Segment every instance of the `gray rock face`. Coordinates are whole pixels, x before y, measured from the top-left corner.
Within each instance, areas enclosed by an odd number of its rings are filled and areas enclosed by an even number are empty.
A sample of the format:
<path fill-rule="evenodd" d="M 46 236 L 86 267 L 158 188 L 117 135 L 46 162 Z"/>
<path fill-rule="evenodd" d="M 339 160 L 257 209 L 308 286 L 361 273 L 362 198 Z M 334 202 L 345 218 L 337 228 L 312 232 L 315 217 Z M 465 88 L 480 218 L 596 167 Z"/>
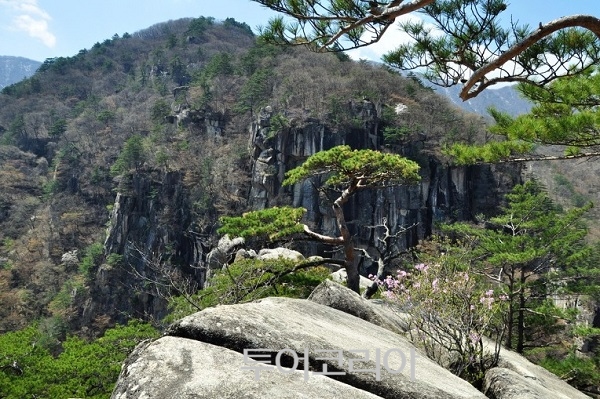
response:
<path fill-rule="evenodd" d="M 172 171 L 163 176 L 144 173 L 137 174 L 130 179 L 121 179 L 114 204 L 105 246 L 106 253 L 122 254 L 125 265 L 135 265 L 135 270 L 102 266 L 97 273 L 90 306 L 81 311 L 91 318 L 99 314 L 111 315 L 116 322 L 125 322 L 124 314 L 146 314 L 158 319 L 166 314 L 166 302 L 159 296 L 146 293 L 145 282 L 156 275 L 150 261 L 170 260 L 182 277 L 202 287 L 210 274 L 234 258 L 237 247 L 229 249 L 215 248 L 206 226 L 197 226 L 194 214 L 194 196 L 185 181 L 185 172 Z M 431 144 L 425 138 L 408 143 L 399 152 L 418 161 L 422 168 L 422 182 L 419 186 L 391 187 L 381 190 L 366 190 L 351 198 L 344 210 L 357 247 L 375 255 L 375 246 L 382 251 L 381 240 L 385 231 L 382 225 L 384 220 L 393 235 L 405 227 L 415 225 L 389 249 L 394 253 L 414 245 L 433 232 L 435 222 L 452 219 L 463 219 L 494 209 L 502 195 L 520 179 L 519 171 L 511 166 L 481 166 L 452 168 L 434 157 Z M 249 196 L 247 206 L 256 209 L 285 204 L 307 208 L 305 221 L 313 230 L 330 235 L 337 235 L 337 225 L 329 203 L 310 180 L 287 188 L 281 186 L 286 172 L 302 163 L 307 157 L 340 144 L 347 144 L 355 148 L 382 149 L 382 139 L 375 105 L 368 101 L 349 101 L 348 110 L 360 123 L 351 128 L 337 128 L 326 120 L 313 119 L 307 115 L 290 117 L 290 127 L 274 133 L 271 129 L 271 119 L 274 112 L 267 107 L 258 114 L 249 131 L 254 148 L 251 188 L 247 194 L 244 183 L 231 188 L 241 196 Z M 225 116 L 215 112 L 203 111 L 202 115 L 187 115 L 208 136 L 219 136 L 226 130 L 227 122 Z M 312 243 L 296 243 L 304 256 L 318 255 L 329 258 L 331 247 Z M 375 273 L 371 260 L 359 254 L 356 258 L 361 274 Z M 239 259 L 251 253 L 240 253 Z M 118 287 L 137 287 L 132 290 Z M 146 276 L 142 280 L 134 276 Z M 131 291 L 141 294 L 129 295 Z"/>
<path fill-rule="evenodd" d="M 345 313 L 310 301 L 285 298 L 269 298 L 250 303 L 210 308 L 180 320 L 169 328 L 167 335 L 197 340 L 225 347 L 242 353 L 244 349 L 266 348 L 275 352 L 287 348 L 297 352 L 302 360 L 306 351 L 308 358 L 307 362 L 313 370 L 322 370 L 325 364 L 330 371 L 335 370 L 345 375 L 336 376 L 336 380 L 386 398 L 485 398 L 474 387 L 439 366 L 419 352 L 402 336 Z M 355 368 L 375 369 L 376 364 L 383 365 L 380 369 L 380 382 L 374 373 L 356 373 Z M 370 361 L 354 363 L 347 359 L 364 358 L 364 353 L 358 354 L 351 350 L 369 350 Z M 334 358 L 335 354 L 322 351 L 341 351 L 341 362 Z M 392 370 L 402 370 L 401 374 L 387 371 L 385 364 Z M 403 368 L 400 353 L 404 355 L 406 361 Z M 381 361 L 373 362 L 378 352 Z"/>
<path fill-rule="evenodd" d="M 538 396 L 530 396 L 531 398 L 558 399 L 589 399 L 589 397 L 566 383 L 550 372 L 542 367 L 534 364 L 522 356 L 514 352 L 506 350 L 500 351 L 499 366 L 500 370 L 492 369 L 487 372 L 491 375 L 486 375 L 486 392 L 493 397 L 500 399 L 521 398 L 529 398 L 529 396 L 510 396 L 510 391 L 501 381 L 510 380 L 508 386 L 524 383 L 530 391 L 534 391 Z M 510 378 L 516 374 L 519 378 L 510 379 Z"/>
<path fill-rule="evenodd" d="M 343 284 L 347 282 L 347 273 L 345 269 L 341 269 L 332 273 L 331 276 L 332 280 L 337 283 Z M 373 281 L 361 275 L 360 278 L 359 283 L 359 287 L 362 289 L 366 289 L 372 285 Z"/>
<path fill-rule="evenodd" d="M 235 248 L 243 245 L 245 240 L 241 237 L 237 237 L 232 239 L 227 235 L 224 235 L 219 241 L 216 247 L 212 250 L 211 250 L 207 256 L 207 266 L 209 270 L 219 269 L 230 262 L 230 258 L 234 252 Z"/>
<path fill-rule="evenodd" d="M 260 260 L 275 260 L 279 258 L 287 259 L 292 261 L 299 262 L 305 259 L 303 255 L 299 252 L 291 249 L 278 247 L 279 248 L 268 249 L 268 248 L 260 250 L 257 257 Z"/>
<path fill-rule="evenodd" d="M 149 175 L 137 174 L 122 180 L 113 207 L 104 245 L 106 253 L 115 253 L 123 256 L 123 264 L 129 267 L 102 267 L 98 269 L 91 290 L 91 305 L 84 310 L 86 317 L 92 318 L 99 314 L 111 314 L 117 322 L 126 322 L 127 314 L 138 313 L 149 315 L 159 319 L 167 314 L 167 303 L 158 295 L 148 294 L 148 290 L 143 288 L 144 281 L 134 276 L 144 276 L 149 281 L 156 281 L 160 272 L 156 266 L 170 255 L 176 255 L 181 265 L 197 265 L 204 254 L 204 249 L 198 237 L 188 235 L 183 227 L 191 225 L 192 217 L 190 200 L 181 172 L 168 172 L 158 181 L 152 179 Z M 205 280 L 205 269 L 184 266 L 180 268 L 180 272 L 199 284 Z"/>
<path fill-rule="evenodd" d="M 540 389 L 532 387 L 530 381 L 513 371 L 505 368 L 497 367 L 486 372 L 484 384 L 484 391 L 491 399 L 548 399 L 556 397 L 549 391 L 543 388 L 544 392 L 540 392 Z"/>
<path fill-rule="evenodd" d="M 384 304 L 365 299 L 353 291 L 331 280 L 326 280 L 317 287 L 309 296 L 308 300 L 342 311 L 394 332 L 402 333 L 408 331 L 408 316 Z"/>
<path fill-rule="evenodd" d="M 366 300 L 344 287 L 328 280 L 317 288 L 308 300 L 284 298 L 268 298 L 250 303 L 209 308 L 180 320 L 171 326 L 164 337 L 152 343 L 146 342 L 139 345 L 125 363 L 111 399 L 230 398 L 301 398 L 311 399 L 334 398 L 482 398 L 507 399 L 583 399 L 587 397 L 552 374 L 515 353 L 505 350 L 501 351 L 499 367 L 487 371 L 484 383 L 484 394 L 427 358 L 399 333 L 405 330 L 409 316 L 375 301 Z M 258 363 L 251 359 L 259 349 L 267 356 Z M 329 376 L 314 373 L 323 371 L 339 373 Z M 254 366 L 269 368 L 256 372 Z M 400 353 L 406 358 L 404 366 Z M 379 364 L 379 375 L 375 371 Z"/>
<path fill-rule="evenodd" d="M 433 232 L 436 223 L 452 220 L 468 220 L 480 213 L 488 214 L 495 211 L 506 193 L 516 184 L 521 182 L 520 167 L 512 165 L 489 166 L 483 165 L 464 167 L 448 166 L 446 162 L 436 158 L 432 144 L 425 138 L 421 141 L 407 143 L 401 154 L 420 163 L 422 180 L 419 185 L 391 187 L 379 190 L 365 190 L 352 197 L 345 208 L 346 219 L 352 222 L 350 227 L 358 245 L 366 249 L 374 247 L 381 248 L 381 239 L 384 233 L 384 222 L 390 229 L 390 234 L 397 234 L 403 227 L 416 226 L 407 231 L 403 238 L 397 240 L 392 251 L 401 251 L 413 246 Z M 329 235 L 337 235 L 337 228 L 331 206 L 319 193 L 320 180 L 303 181 L 289 188 L 281 186 L 285 173 L 300 164 L 313 154 L 343 144 L 362 149 L 379 149 L 383 147 L 382 139 L 378 133 L 377 113 L 374 104 L 368 101 L 355 101 L 348 104 L 355 119 L 363 122 L 360 128 L 336 131 L 324 121 L 308 118 L 298 118 L 292 126 L 277 132 L 271 131 L 270 120 L 272 112 L 262 111 L 257 122 L 251 126 L 251 139 L 254 147 L 252 181 L 248 205 L 257 210 L 280 204 L 284 200 L 289 205 L 306 208 L 305 222 L 314 230 Z M 323 255 L 318 248 L 312 247 L 309 251 L 311 255 L 316 253 Z M 371 265 L 366 259 L 361 274 L 369 274 L 364 270 Z"/>
<path fill-rule="evenodd" d="M 240 369 L 245 365 L 244 355 L 221 347 L 192 340 L 166 336 L 150 344 L 140 345 L 124 365 L 119 381 L 112 394 L 111 399 L 150 399 L 215 398 L 250 399 L 275 398 L 280 399 L 320 398 L 327 399 L 344 398 L 375 399 L 380 397 L 323 376 L 312 375 L 305 382 L 302 370 L 286 374 L 276 371 L 261 372 L 257 381 L 253 372 Z"/>

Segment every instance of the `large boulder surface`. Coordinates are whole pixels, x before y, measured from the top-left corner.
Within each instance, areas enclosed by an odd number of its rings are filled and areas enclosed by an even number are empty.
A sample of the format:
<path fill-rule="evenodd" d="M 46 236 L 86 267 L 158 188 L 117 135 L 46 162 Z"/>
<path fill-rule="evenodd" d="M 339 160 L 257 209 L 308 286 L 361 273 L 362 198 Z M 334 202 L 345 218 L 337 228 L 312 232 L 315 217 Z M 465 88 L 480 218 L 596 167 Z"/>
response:
<path fill-rule="evenodd" d="M 589 399 L 589 397 L 559 378 L 555 375 L 542 367 L 534 364 L 519 354 L 509 350 L 501 350 L 499 360 L 498 369 L 494 368 L 488 371 L 486 375 L 485 387 L 485 392 L 491 397 L 499 399 L 509 399 L 518 397 L 506 393 L 505 384 L 501 381 L 508 381 L 508 386 L 515 386 L 526 384 L 529 391 L 534 391 L 536 396 L 522 396 L 525 398 L 534 398 L 538 397 L 546 399 Z M 517 378 L 510 378 L 513 376 L 517 376 Z"/>
<path fill-rule="evenodd" d="M 312 370 L 334 370 L 343 374 L 334 377 L 339 381 L 385 398 L 429 398 L 433 399 L 468 398 L 486 398 L 483 394 L 469 384 L 425 357 L 403 336 L 343 312 L 306 300 L 283 298 L 267 298 L 250 303 L 209 308 L 184 318 L 172 325 L 167 331 L 168 335 L 196 340 L 218 345 L 240 352 L 246 349 L 267 349 L 277 352 L 286 348 L 295 351 L 302 360 L 305 350 L 308 355 L 307 362 Z M 348 359 L 363 358 L 364 354 L 356 354 L 351 350 L 368 350 L 370 361 L 351 363 Z M 380 364 L 380 381 L 374 373 L 357 373 L 356 369 L 375 369 Z M 342 352 L 341 361 L 334 359 L 335 355 L 324 350 Z M 402 370 L 401 374 L 387 371 L 386 364 L 390 370 Z M 401 353 L 406 358 L 403 369 Z M 379 362 L 374 362 L 378 353 L 380 357 Z"/>
<path fill-rule="evenodd" d="M 333 281 L 344 285 L 347 281 L 347 271 L 343 268 L 331 273 L 331 277 Z M 360 289 L 368 289 L 373 283 L 373 281 L 361 275 L 359 281 L 359 285 Z"/>
<path fill-rule="evenodd" d="M 542 387 L 532 386 L 531 382 L 524 377 L 509 369 L 499 367 L 495 367 L 486 372 L 484 383 L 484 392 L 492 399 L 549 399 L 557 397 L 552 392 Z"/>
<path fill-rule="evenodd" d="M 139 344 L 124 365 L 111 399 L 232 398 L 302 398 L 306 399 L 345 398 L 455 399 L 460 398 L 522 399 L 583 399 L 588 397 L 554 375 L 513 352 L 503 349 L 500 354 L 499 365 L 487 371 L 483 388 L 484 394 L 429 359 L 412 345 L 403 335 L 409 319 L 408 315 L 389 307 L 386 303 L 367 300 L 337 283 L 327 281 L 316 289 L 309 300 L 282 298 L 268 298 L 250 303 L 209 308 L 179 320 L 168 329 L 165 337 L 153 342 Z M 247 355 L 257 350 L 266 355 L 266 364 L 257 363 Z M 260 371 L 259 378 L 249 366 L 260 366 L 270 369 Z M 318 375 L 319 371 L 335 372 L 339 375 Z M 486 346 L 493 346 L 493 342 L 486 340 Z"/>
<path fill-rule="evenodd" d="M 376 399 L 380 397 L 323 376 L 314 375 L 305 380 L 302 372 L 298 371 L 288 374 L 275 371 L 261 372 L 257 380 L 254 374 L 240 369 L 245 364 L 244 355 L 221 347 L 192 340 L 166 336 L 148 344 L 140 345 L 125 364 L 117 385 L 112 395 L 112 399 L 179 399 L 188 398 L 225 399 L 261 399 L 266 398 L 289 399 L 314 398 L 332 399 L 341 398 Z"/>
<path fill-rule="evenodd" d="M 409 316 L 401 312 L 392 306 L 381 301 L 372 300 L 368 300 L 362 297 L 353 291 L 331 280 L 325 280 L 309 296 L 308 300 L 342 311 L 394 332 L 402 333 L 408 331 L 409 327 Z"/>

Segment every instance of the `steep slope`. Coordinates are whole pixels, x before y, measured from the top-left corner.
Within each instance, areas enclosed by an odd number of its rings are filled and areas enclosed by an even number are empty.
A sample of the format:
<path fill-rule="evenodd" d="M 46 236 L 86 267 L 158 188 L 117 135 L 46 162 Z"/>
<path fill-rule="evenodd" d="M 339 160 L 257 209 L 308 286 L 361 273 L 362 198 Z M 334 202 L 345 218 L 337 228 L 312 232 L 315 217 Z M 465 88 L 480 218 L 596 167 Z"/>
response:
<path fill-rule="evenodd" d="M 31 78 L 5 88 L 0 96 L 0 141 L 4 161 L 0 165 L 0 285 L 0 331 L 18 328 L 33 320 L 40 320 L 52 338 L 72 329 L 94 335 L 112 323 L 134 317 L 159 320 L 167 313 L 165 297 L 173 288 L 194 290 L 202 285 L 206 270 L 206 254 L 216 243 L 219 216 L 280 204 L 301 205 L 309 209 L 309 222 L 327 232 L 333 228 L 327 200 L 309 186 L 281 189 L 282 174 L 316 151 L 340 144 L 398 152 L 421 163 L 424 180 L 422 186 L 364 193 L 351 206 L 349 219 L 362 247 L 372 251 L 381 229 L 368 229 L 387 220 L 394 229 L 417 223 L 417 228 L 396 245 L 404 249 L 432 232 L 439 221 L 471 218 L 476 214 L 493 212 L 502 194 L 521 178 L 519 168 L 453 168 L 441 154 L 441 148 L 448 142 L 484 140 L 485 127 L 480 118 L 462 112 L 416 80 L 408 79 L 379 67 L 349 61 L 331 54 L 314 54 L 301 49 L 274 47 L 258 42 L 247 25 L 229 19 L 221 23 L 205 17 L 165 22 L 122 38 L 116 36 L 74 56 L 47 60 Z"/>

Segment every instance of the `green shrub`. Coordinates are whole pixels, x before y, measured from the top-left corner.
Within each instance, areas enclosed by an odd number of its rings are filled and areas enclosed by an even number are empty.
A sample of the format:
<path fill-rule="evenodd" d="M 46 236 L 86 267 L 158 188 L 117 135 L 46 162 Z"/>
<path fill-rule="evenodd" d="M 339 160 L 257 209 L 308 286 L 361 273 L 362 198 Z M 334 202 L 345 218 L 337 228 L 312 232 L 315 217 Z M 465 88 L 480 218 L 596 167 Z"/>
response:
<path fill-rule="evenodd" d="M 75 397 L 93 399 L 104 399 L 110 397 L 124 360 L 137 344 L 145 339 L 155 338 L 159 335 L 157 330 L 150 325 L 131 320 L 127 325 L 113 328 L 106 331 L 103 337 L 91 342 L 73 336 L 66 339 L 61 346 L 60 355 L 54 356 L 44 344 L 46 332 L 36 326 L 31 326 L 23 330 L 0 335 L 0 368 L 0 397 L 4 399 L 15 399 L 30 398 L 47 399 Z"/>
<path fill-rule="evenodd" d="M 560 378 L 567 381 L 572 385 L 580 389 L 591 386 L 600 386 L 600 357 L 596 355 L 596 359 L 590 358 L 580 357 L 574 354 L 570 354 L 566 357 L 562 358 L 556 358 L 548 356 L 541 361 L 540 365 L 555 374 Z"/>
<path fill-rule="evenodd" d="M 113 267 L 118 265 L 122 263 L 123 261 L 123 256 L 115 253 L 112 253 L 108 255 L 106 261 L 107 264 Z"/>
<path fill-rule="evenodd" d="M 234 263 L 218 271 L 206 282 L 206 288 L 191 297 L 180 296 L 172 298 L 169 305 L 171 312 L 165 321 L 170 322 L 185 316 L 201 309 L 219 304 L 232 304 L 252 301 L 258 299 L 273 296 L 300 298 L 307 298 L 314 289 L 329 276 L 330 270 L 323 266 L 306 266 L 313 264 L 307 261 L 298 263 L 287 259 L 281 259 L 263 261 L 255 259 L 245 259 Z"/>
<path fill-rule="evenodd" d="M 110 169 L 110 171 L 113 176 L 125 173 L 126 172 L 133 168 L 138 169 L 144 162 L 146 157 L 146 153 L 142 136 L 138 134 L 135 134 L 126 141 L 122 151 L 117 159 Z"/>
<path fill-rule="evenodd" d="M 79 267 L 79 271 L 84 275 L 89 277 L 96 266 L 98 262 L 101 258 L 103 254 L 104 249 L 102 243 L 94 243 L 86 248 L 85 251 L 84 256 L 81 261 Z"/>

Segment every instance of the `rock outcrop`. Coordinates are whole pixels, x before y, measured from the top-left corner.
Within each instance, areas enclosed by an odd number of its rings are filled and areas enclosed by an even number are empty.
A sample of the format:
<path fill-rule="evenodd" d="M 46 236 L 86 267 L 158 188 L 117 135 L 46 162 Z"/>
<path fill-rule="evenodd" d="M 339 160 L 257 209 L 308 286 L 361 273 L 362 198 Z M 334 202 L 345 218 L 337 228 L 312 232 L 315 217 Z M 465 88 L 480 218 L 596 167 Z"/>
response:
<path fill-rule="evenodd" d="M 380 300 L 368 300 L 332 280 L 326 280 L 317 287 L 309 296 L 308 300 L 337 309 L 394 332 L 401 333 L 407 332 L 409 328 L 409 316 L 398 309 Z M 336 275 L 337 272 L 331 275 Z"/>
<path fill-rule="evenodd" d="M 503 399 L 522 398 L 566 399 L 587 397 L 554 376 L 511 352 L 503 351 L 500 366 L 487 371 L 485 385 L 485 394 L 430 360 L 401 334 L 407 316 L 398 312 L 385 313 L 380 304 L 372 303 L 336 283 L 326 282 L 313 293 L 312 300 L 281 298 L 267 298 L 250 303 L 209 308 L 179 320 L 168 329 L 165 336 L 154 342 L 140 344 L 125 363 L 113 394 L 112 399 L 157 398 L 328 398 L 341 397 L 364 398 L 487 398 Z M 333 305 L 344 310 L 335 309 L 326 305 Z M 382 314 L 392 321 L 382 320 Z"/>
<path fill-rule="evenodd" d="M 198 236 L 189 233 L 188 227 L 193 223 L 189 193 L 183 181 L 183 174 L 179 172 L 170 172 L 161 177 L 138 174 L 122 179 L 112 209 L 104 243 L 105 252 L 122 255 L 122 265 L 114 266 L 108 263 L 103 264 L 96 272 L 90 301 L 82 311 L 85 320 L 101 314 L 111 314 L 118 322 L 124 322 L 130 317 L 147 317 L 160 319 L 167 314 L 166 301 L 160 295 L 145 288 L 147 284 L 164 278 L 164 265 L 169 262 L 178 264 L 177 275 L 185 276 L 192 281 L 196 281 L 198 286 L 204 281 L 206 271 L 203 267 L 207 252 Z"/>
<path fill-rule="evenodd" d="M 151 262 L 177 265 L 179 275 L 201 288 L 214 269 L 234 260 L 240 244 L 233 239 L 215 245 L 214 226 L 205 233 L 195 225 L 190 187 L 185 185 L 186 171 L 172 171 L 162 174 L 144 170 L 120 181 L 110 218 L 104 252 L 121 255 L 129 271 L 103 264 L 97 272 L 90 301 L 81 312 L 88 321 L 99 314 L 110 314 L 118 323 L 126 320 L 119 315 L 131 315 L 161 319 L 166 313 L 166 301 L 144 289 L 148 282 L 161 280 Z M 352 197 L 345 208 L 346 217 L 357 247 L 372 255 L 382 252 L 382 237 L 387 232 L 398 237 L 386 249 L 397 253 L 413 246 L 433 232 L 435 224 L 442 221 L 471 219 L 475 214 L 492 212 L 509 189 L 520 180 L 520 169 L 510 166 L 494 166 L 452 167 L 445 164 L 434 150 L 435 145 L 424 136 L 398 150 L 419 163 L 422 169 L 422 183 L 414 186 L 390 187 L 380 190 L 365 190 Z M 317 189 L 319 182 L 306 181 L 291 187 L 281 187 L 285 173 L 303 162 L 307 157 L 340 144 L 347 144 L 355 148 L 383 149 L 377 111 L 373 102 L 365 101 L 349 101 L 347 111 L 358 123 L 350 128 L 336 129 L 327 121 L 304 116 L 291 118 L 290 126 L 273 131 L 270 123 L 274 113 L 268 106 L 259 113 L 249 132 L 253 146 L 251 186 L 248 196 L 248 207 L 256 209 L 285 204 L 307 209 L 305 222 L 314 230 L 329 235 L 338 235 L 337 226 L 330 204 Z M 198 124 L 208 136 L 219 136 L 227 122 L 207 113 Z M 297 248 L 306 256 L 331 257 L 330 248 L 314 243 L 300 243 Z M 369 257 L 357 256 L 358 267 L 362 275 L 375 274 L 377 267 Z M 136 292 L 135 297 L 127 296 L 124 292 Z M 405 235 L 400 230 L 410 226 Z M 96 298 L 102 298 L 102 303 L 97 303 Z"/>
<path fill-rule="evenodd" d="M 252 373 L 239 369 L 244 363 L 244 356 L 237 352 L 221 347 L 193 340 L 174 337 L 163 337 L 157 341 L 139 346 L 124 366 L 121 378 L 111 398 L 116 399 L 143 398 L 170 399 L 193 398 L 230 398 L 259 399 L 268 398 L 287 399 L 302 397 L 328 399 L 342 398 L 374 399 L 380 397 L 323 376 L 312 376 L 305 382 L 301 370 L 286 374 L 278 372 L 261 373 L 259 379 L 255 379 Z"/>
<path fill-rule="evenodd" d="M 414 226 L 388 248 L 393 251 L 402 251 L 415 245 L 434 231 L 436 223 L 472 219 L 478 214 L 489 214 L 495 212 L 505 195 L 516 184 L 521 183 L 521 168 L 514 165 L 478 165 L 466 167 L 448 165 L 439 154 L 440 143 L 424 134 L 417 140 L 411 141 L 396 151 L 420 164 L 422 181 L 418 185 L 393 187 L 377 190 L 365 190 L 352 197 L 346 206 L 345 213 L 358 247 L 368 250 L 376 247 L 380 249 L 386 224 L 390 234 L 397 234 L 404 228 Z M 251 129 L 251 139 L 254 147 L 252 181 L 248 205 L 257 210 L 284 203 L 307 209 L 305 221 L 314 230 L 330 235 L 337 235 L 337 227 L 331 205 L 318 190 L 321 181 L 305 181 L 290 188 L 281 186 L 286 172 L 299 165 L 315 153 L 343 144 L 359 149 L 367 148 L 380 150 L 384 147 L 381 135 L 378 131 L 378 116 L 375 105 L 368 101 L 352 101 L 347 104 L 348 111 L 360 124 L 356 127 L 337 131 L 325 121 L 312 118 L 293 118 L 292 126 L 273 131 L 270 123 L 274 112 L 268 107 L 262 110 Z M 361 273 L 365 275 L 371 265 L 368 259 L 362 258 Z M 322 255 L 316 246 L 309 251 Z"/>
<path fill-rule="evenodd" d="M 276 353 L 285 349 L 287 363 L 293 360 L 292 350 L 298 355 L 297 369 L 303 371 L 305 367 L 310 369 L 308 376 L 309 380 L 316 370 L 339 374 L 332 377 L 349 386 L 386 398 L 482 398 L 486 397 L 470 385 L 428 359 L 411 345 L 404 337 L 338 310 L 309 301 L 285 298 L 267 298 L 251 303 L 211 308 L 187 317 L 175 323 L 167 331 L 170 340 L 179 340 L 182 344 L 191 340 L 219 346 L 241 353 L 245 350 L 263 348 Z M 113 398 L 161 397 L 145 390 L 144 385 L 131 370 L 131 366 L 126 366 Z M 227 397 L 227 374 L 217 374 L 212 378 L 204 378 L 202 388 L 193 393 L 197 397 Z M 185 357 L 174 357 L 178 360 L 169 367 L 181 370 L 182 380 L 171 386 L 179 396 L 174 393 L 172 397 L 184 397 L 191 394 L 186 387 L 192 377 L 187 369 Z M 231 360 L 228 368 L 230 373 L 237 372 L 248 381 L 254 380 L 254 371 L 240 369 L 245 364 Z M 163 361 L 163 355 L 150 353 L 141 355 L 146 367 L 158 369 Z M 211 395 L 203 396 L 204 389 L 220 385 L 224 386 L 222 391 L 214 391 Z M 370 358 L 352 363 L 347 359 L 364 359 L 365 354 L 351 351 L 369 351 Z M 294 397 L 311 397 L 317 398 L 322 396 L 304 396 L 301 389 Z M 296 373 L 299 383 L 303 382 L 303 373 Z M 373 372 L 356 372 L 357 369 L 373 369 Z M 281 372 L 276 369 L 259 374 L 277 373 Z M 217 356 L 222 367 L 227 364 Z M 379 379 L 375 371 L 379 365 Z"/>
<path fill-rule="evenodd" d="M 532 363 L 522 356 L 514 352 L 507 350 L 501 350 L 498 367 L 489 370 L 486 374 L 484 385 L 484 391 L 489 397 L 501 399 L 522 398 L 524 399 L 533 398 L 580 399 L 585 399 L 589 397 L 563 381 L 547 370 L 539 366 Z M 518 396 L 512 396 L 514 391 Z"/>

